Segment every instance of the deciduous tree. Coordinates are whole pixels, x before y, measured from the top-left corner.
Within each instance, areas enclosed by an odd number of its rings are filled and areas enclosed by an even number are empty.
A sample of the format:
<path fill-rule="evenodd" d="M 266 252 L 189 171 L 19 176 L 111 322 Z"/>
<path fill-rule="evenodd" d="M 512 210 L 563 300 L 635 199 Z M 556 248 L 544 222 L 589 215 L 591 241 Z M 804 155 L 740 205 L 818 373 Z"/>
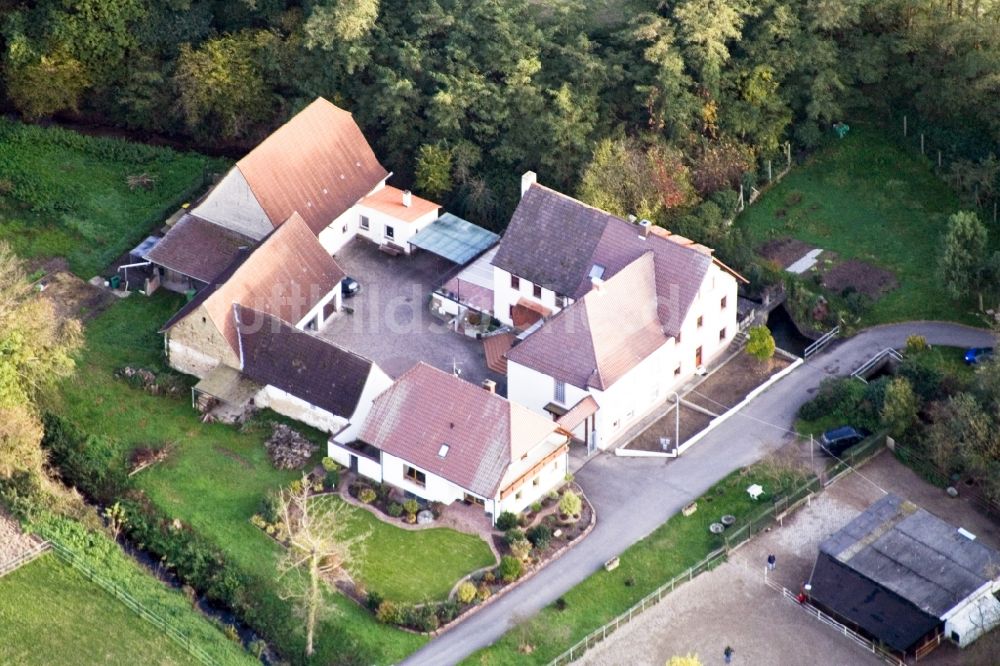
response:
<path fill-rule="evenodd" d="M 977 274 L 984 260 L 987 243 L 987 230 L 974 212 L 962 211 L 952 215 L 949 219 L 948 226 L 943 242 L 939 266 L 940 277 L 945 287 L 953 297 L 958 298 L 968 295 L 979 283 Z"/>

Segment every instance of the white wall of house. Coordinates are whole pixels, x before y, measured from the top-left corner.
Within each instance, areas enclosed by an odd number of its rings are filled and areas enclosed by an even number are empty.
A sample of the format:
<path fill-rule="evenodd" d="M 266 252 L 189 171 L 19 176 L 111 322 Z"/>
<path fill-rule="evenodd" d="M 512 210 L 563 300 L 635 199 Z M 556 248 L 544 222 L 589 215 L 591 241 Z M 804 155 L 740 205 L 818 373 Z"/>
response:
<path fill-rule="evenodd" d="M 296 324 L 296 328 L 303 330 L 310 330 L 317 331 L 322 330 L 326 323 L 333 317 L 335 312 L 341 310 L 342 300 L 342 295 L 340 282 L 333 289 L 322 297 Z M 323 317 L 324 309 L 332 302 L 332 309 L 328 317 Z"/>
<path fill-rule="evenodd" d="M 526 366 L 517 363 L 513 361 L 508 361 L 508 400 L 520 404 L 544 416 L 551 418 L 551 414 L 544 410 L 545 405 L 555 401 L 555 380 L 551 377 Z M 587 396 L 588 391 L 571 385 L 565 384 L 565 399 L 561 405 L 568 409 Z"/>
<path fill-rule="evenodd" d="M 348 426 L 340 432 L 335 434 L 334 440 L 338 443 L 345 444 L 355 441 L 359 432 L 371 409 L 374 399 L 392 385 L 393 381 L 378 365 L 372 364 L 364 387 L 354 412 L 350 417 Z"/>
<path fill-rule="evenodd" d="M 381 465 L 379 461 L 371 459 L 337 443 L 331 438 L 328 442 L 328 448 L 327 455 L 339 464 L 345 468 L 351 468 L 351 459 L 357 457 L 358 473 L 377 482 L 381 483 L 383 479 Z"/>
<path fill-rule="evenodd" d="M 334 255 L 357 234 L 358 222 L 357 206 L 355 205 L 336 218 L 318 234 L 318 239 L 328 254 Z"/>
<path fill-rule="evenodd" d="M 499 512 L 509 511 L 515 513 L 522 511 L 536 501 L 541 501 L 547 493 L 557 488 L 564 482 L 568 468 L 568 454 L 563 454 L 547 464 L 533 478 L 528 480 L 518 488 L 516 492 L 497 502 Z"/>
<path fill-rule="evenodd" d="M 416 233 L 429 225 L 439 217 L 439 208 L 429 212 L 414 221 L 403 221 L 379 211 L 362 205 L 357 205 L 357 215 L 358 235 L 380 244 L 389 243 L 402 247 L 407 255 L 412 251 L 408 243 Z M 361 216 L 368 218 L 368 230 L 364 229 L 361 225 Z M 391 228 L 392 237 L 388 236 Z"/>
<path fill-rule="evenodd" d="M 726 349 L 738 331 L 736 306 L 737 296 L 737 282 L 731 275 L 713 264 L 702 283 L 701 287 L 681 327 L 681 341 L 678 347 L 677 355 L 682 375 L 689 375 L 696 370 L 697 349 L 701 347 L 701 365 L 705 365 Z M 701 317 L 701 326 L 697 321 Z"/>
<path fill-rule="evenodd" d="M 347 419 L 311 404 L 281 389 L 269 385 L 258 391 L 254 398 L 255 405 L 262 408 L 269 408 L 280 414 L 304 423 L 310 426 L 331 434 L 336 433 L 345 427 L 348 423 Z"/>
<path fill-rule="evenodd" d="M 201 379 L 219 363 L 219 359 L 195 349 L 176 340 L 168 334 L 166 338 L 169 366 L 183 373 L 193 375 Z"/>
<path fill-rule="evenodd" d="M 493 265 L 493 282 L 494 316 L 504 324 L 511 325 L 510 308 L 518 303 L 521 298 L 538 303 L 550 310 L 555 314 L 573 301 L 567 297 L 559 299 L 557 294 L 549 288 L 541 287 L 540 297 L 535 295 L 535 285 L 531 281 L 518 277 L 518 289 L 512 288 L 512 274 Z M 561 302 L 561 306 L 557 304 L 557 300 Z"/>
<path fill-rule="evenodd" d="M 960 604 L 946 614 L 944 631 L 946 637 L 963 648 L 969 645 L 982 635 L 1000 624 L 1000 604 L 995 595 L 1000 586 L 1000 581 L 993 581 L 983 587 Z"/>
<path fill-rule="evenodd" d="M 600 407 L 595 416 L 596 445 L 603 450 L 614 446 L 629 428 L 670 398 L 675 387 L 690 376 L 690 372 L 678 376 L 674 374 L 677 361 L 677 352 L 672 338 L 604 391 L 594 389 L 590 392 Z"/>
<path fill-rule="evenodd" d="M 464 498 L 466 490 L 455 484 L 426 470 L 415 468 L 425 473 L 426 483 L 422 487 L 405 477 L 405 466 L 414 467 L 402 459 L 382 451 L 382 473 L 384 481 L 429 501 L 441 502 L 447 504 Z"/>

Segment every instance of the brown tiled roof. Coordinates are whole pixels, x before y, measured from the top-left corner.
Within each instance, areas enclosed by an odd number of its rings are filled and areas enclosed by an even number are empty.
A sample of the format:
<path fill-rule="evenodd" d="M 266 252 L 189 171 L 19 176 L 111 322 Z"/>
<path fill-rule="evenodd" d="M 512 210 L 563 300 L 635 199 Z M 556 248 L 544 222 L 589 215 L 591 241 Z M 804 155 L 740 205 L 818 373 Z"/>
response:
<path fill-rule="evenodd" d="M 236 164 L 270 221 L 276 226 L 297 211 L 316 235 L 336 218 L 360 200 L 389 174 L 379 162 L 351 114 L 322 98 L 317 99 L 279 128 Z"/>
<path fill-rule="evenodd" d="M 664 331 L 657 313 L 656 282 L 653 251 L 648 251 L 622 270 L 551 319 L 507 353 L 508 359 L 585 390 L 591 387 L 604 390 L 644 359 L 667 342 L 669 336 Z"/>
<path fill-rule="evenodd" d="M 489 369 L 500 374 L 506 374 L 507 370 L 507 360 L 505 354 L 512 346 L 515 336 L 513 333 L 505 332 L 483 338 L 483 343 L 486 360 L 486 364 Z"/>
<path fill-rule="evenodd" d="M 238 337 L 232 311 L 233 304 L 237 304 L 275 316 L 294 325 L 345 277 L 344 271 L 326 252 L 300 216 L 294 213 L 286 221 L 266 238 L 248 255 L 238 260 L 211 284 L 203 290 L 165 325 L 164 331 L 200 305 L 204 305 L 217 329 L 221 332 L 234 351 L 238 353 Z"/>
<path fill-rule="evenodd" d="M 362 395 L 373 362 L 310 333 L 299 329 L 268 314 L 236 305 L 243 374 L 258 384 L 273 386 L 333 414 L 348 418 L 354 413 Z"/>
<path fill-rule="evenodd" d="M 448 374 L 424 363 L 417 363 L 374 401 L 373 407 L 359 435 L 359 439 L 426 471 L 444 478 L 482 497 L 491 498 L 496 494 L 514 455 L 518 458 L 558 429 L 555 423 L 480 387 Z M 440 456 L 443 444 L 449 446 L 446 455 Z"/>
<path fill-rule="evenodd" d="M 564 415 L 560 416 L 556 421 L 559 425 L 568 431 L 572 431 L 585 420 L 598 411 L 599 406 L 593 396 L 588 394 L 567 411 Z"/>
<path fill-rule="evenodd" d="M 413 222 L 429 213 L 436 211 L 441 207 L 436 203 L 411 194 L 411 206 L 403 206 L 403 190 L 388 185 L 361 200 L 361 205 L 377 210 L 398 220 L 406 222 Z"/>
<path fill-rule="evenodd" d="M 604 268 L 603 279 L 607 280 L 643 254 L 652 250 L 655 258 L 656 286 L 661 320 L 668 335 L 676 335 L 713 260 L 710 249 L 654 226 L 645 239 L 638 226 L 535 183 L 524 195 L 499 246 L 493 264 L 513 274 L 578 300 L 591 289 L 590 271 L 596 265 Z"/>
<path fill-rule="evenodd" d="M 241 247 L 251 247 L 257 242 L 236 232 L 189 214 L 184 214 L 148 254 L 147 258 L 156 264 L 203 282 L 209 283 L 227 267 L 237 256 Z"/>

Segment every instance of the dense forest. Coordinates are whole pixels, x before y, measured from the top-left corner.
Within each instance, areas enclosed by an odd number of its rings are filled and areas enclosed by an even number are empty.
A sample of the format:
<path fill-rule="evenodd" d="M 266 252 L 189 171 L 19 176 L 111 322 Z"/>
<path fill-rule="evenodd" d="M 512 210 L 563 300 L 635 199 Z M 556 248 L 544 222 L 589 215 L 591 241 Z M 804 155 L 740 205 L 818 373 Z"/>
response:
<path fill-rule="evenodd" d="M 888 120 L 907 113 L 956 158 L 950 168 L 956 185 L 980 203 L 997 195 L 1000 130 L 1000 2 L 994 0 L 487 0 L 0 0 L 3 107 L 29 120 L 57 119 L 165 135 L 191 147 L 241 153 L 318 94 L 352 111 L 398 182 L 411 183 L 468 218 L 500 229 L 510 212 L 519 172 L 535 168 L 544 182 L 622 214 L 638 213 L 717 245 L 728 242 L 712 230 L 732 211 L 734 187 L 754 184 L 763 163 L 782 154 L 786 140 L 797 151 L 816 146 L 836 121 L 861 117 Z"/>

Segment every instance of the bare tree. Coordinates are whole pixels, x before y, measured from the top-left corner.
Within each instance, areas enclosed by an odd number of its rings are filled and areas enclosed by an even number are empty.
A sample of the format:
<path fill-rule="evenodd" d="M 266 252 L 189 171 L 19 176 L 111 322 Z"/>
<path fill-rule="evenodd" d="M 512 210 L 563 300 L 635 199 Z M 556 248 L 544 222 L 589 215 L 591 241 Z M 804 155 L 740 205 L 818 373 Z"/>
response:
<path fill-rule="evenodd" d="M 327 602 L 324 588 L 327 582 L 349 577 L 353 561 L 359 558 L 368 532 L 348 536 L 344 504 L 337 501 L 311 500 L 309 494 L 311 484 L 304 475 L 301 484 L 292 489 L 283 489 L 279 496 L 279 512 L 286 531 L 285 538 L 286 552 L 278 564 L 279 578 L 286 580 L 287 586 L 283 598 L 292 600 L 306 622 L 306 656 L 313 656 L 315 627 L 319 616 L 332 608 Z"/>

